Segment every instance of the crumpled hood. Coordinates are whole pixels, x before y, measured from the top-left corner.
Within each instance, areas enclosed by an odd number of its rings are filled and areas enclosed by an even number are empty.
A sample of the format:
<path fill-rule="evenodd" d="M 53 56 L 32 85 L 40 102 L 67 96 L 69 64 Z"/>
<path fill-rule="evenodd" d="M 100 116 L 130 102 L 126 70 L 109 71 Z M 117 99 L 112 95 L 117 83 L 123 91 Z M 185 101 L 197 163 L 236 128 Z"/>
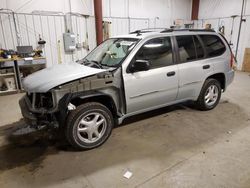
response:
<path fill-rule="evenodd" d="M 75 63 L 68 63 L 70 64 L 65 64 L 55 65 L 51 67 L 41 70 L 30 75 L 24 79 L 23 84 L 24 89 L 28 92 L 39 92 L 43 93 L 48 91 L 53 88 L 60 85 L 71 81 L 89 76 L 94 75 L 101 72 L 105 72 L 106 70 L 94 68 L 89 67 Z"/>

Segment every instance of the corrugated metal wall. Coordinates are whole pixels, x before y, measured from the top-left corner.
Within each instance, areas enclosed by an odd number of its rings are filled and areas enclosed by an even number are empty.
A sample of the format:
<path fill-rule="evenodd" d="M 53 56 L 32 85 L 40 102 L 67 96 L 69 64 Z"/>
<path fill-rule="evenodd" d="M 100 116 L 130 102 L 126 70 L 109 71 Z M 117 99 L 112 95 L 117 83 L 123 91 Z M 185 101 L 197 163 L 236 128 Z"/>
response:
<path fill-rule="evenodd" d="M 89 52 L 85 49 L 81 48 L 75 51 L 75 53 L 65 53 L 63 43 L 63 34 L 65 31 L 65 19 L 64 15 L 48 15 L 36 14 L 14 13 L 17 28 L 15 29 L 14 19 L 12 13 L 4 12 L 0 12 L 0 48 L 9 49 L 15 49 L 18 44 L 18 37 L 20 41 L 19 45 L 32 45 L 34 49 L 37 47 L 37 43 L 39 39 L 39 35 L 46 42 L 44 50 L 44 55 L 47 60 L 47 67 L 61 62 L 64 63 L 82 58 Z M 87 40 L 89 44 L 90 50 L 96 46 L 95 33 L 95 21 L 93 17 L 86 17 L 79 15 L 71 15 L 72 25 L 72 30 L 76 37 L 76 41 L 81 43 Z"/>
<path fill-rule="evenodd" d="M 15 22 L 17 27 L 15 29 L 13 14 L 9 12 L 0 12 L 0 48 L 7 49 L 16 49 L 19 39 L 19 45 L 31 45 L 35 49 L 38 45 L 39 38 L 47 41 L 43 50 L 47 61 L 47 66 L 49 66 L 60 63 L 66 63 L 71 61 L 80 59 L 87 55 L 88 51 L 82 47 L 73 53 L 64 53 L 63 34 L 66 30 L 65 15 L 51 15 L 19 13 L 14 13 Z M 73 14 L 71 17 L 72 32 L 76 35 L 76 42 L 82 43 L 88 41 L 90 51 L 96 46 L 95 26 L 95 21 L 94 17 L 86 17 Z M 112 17 L 105 17 L 104 20 L 111 22 L 111 36 L 127 34 L 131 31 L 148 28 L 150 27 L 150 20 L 146 18 L 134 18 Z"/>
<path fill-rule="evenodd" d="M 132 31 L 136 31 L 134 30 L 149 28 L 149 19 L 147 18 L 135 18 L 117 17 L 104 17 L 104 20 L 107 21 L 111 22 L 111 36 L 122 35 L 127 34 Z"/>

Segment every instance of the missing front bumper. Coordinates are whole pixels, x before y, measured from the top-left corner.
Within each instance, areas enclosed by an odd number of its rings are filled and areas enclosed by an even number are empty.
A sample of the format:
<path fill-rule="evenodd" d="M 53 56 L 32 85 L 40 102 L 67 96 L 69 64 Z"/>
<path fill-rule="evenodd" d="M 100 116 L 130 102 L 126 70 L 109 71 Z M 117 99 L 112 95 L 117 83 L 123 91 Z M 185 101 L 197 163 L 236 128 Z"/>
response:
<path fill-rule="evenodd" d="M 47 126 L 49 127 L 58 128 L 59 126 L 59 125 L 53 113 L 45 113 L 45 110 L 43 109 L 38 110 L 36 109 L 32 109 L 31 104 L 26 96 L 25 96 L 19 100 L 19 104 L 21 111 L 23 117 L 25 122 L 29 125 L 30 125 L 34 128 L 38 129 L 41 127 Z M 40 112 L 37 112 L 38 111 Z M 51 118 L 48 118 L 49 117 Z"/>
<path fill-rule="evenodd" d="M 33 125 L 37 124 L 37 119 L 35 115 L 30 111 L 27 103 L 26 102 L 25 96 L 23 97 L 19 100 L 19 105 L 21 110 L 22 116 L 23 116 L 25 121 L 29 124 Z"/>

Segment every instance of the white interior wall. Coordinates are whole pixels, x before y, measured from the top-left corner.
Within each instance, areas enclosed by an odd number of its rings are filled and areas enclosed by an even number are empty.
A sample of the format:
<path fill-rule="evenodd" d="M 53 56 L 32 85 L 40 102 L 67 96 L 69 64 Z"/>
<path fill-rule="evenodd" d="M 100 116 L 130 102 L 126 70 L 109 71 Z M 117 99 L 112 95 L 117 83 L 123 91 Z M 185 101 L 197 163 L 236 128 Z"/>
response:
<path fill-rule="evenodd" d="M 16 12 L 23 13 L 30 13 L 35 10 L 50 11 L 62 12 L 65 13 L 70 12 L 70 3 L 68 2 L 71 2 L 71 6 L 72 12 L 76 12 L 89 15 L 93 15 L 93 1 L 91 0 L 0 0 L 0 4 L 1 8 L 8 8 Z"/>
<path fill-rule="evenodd" d="M 160 27 L 170 27 L 176 19 L 190 20 L 191 16 L 191 10 L 192 0 L 153 0 L 155 1 L 149 0 L 103 0 L 103 15 L 107 20 L 112 22 L 112 28 L 111 35 L 126 34 L 129 29 L 117 28 L 117 22 L 121 25 L 128 25 L 128 19 L 119 19 L 119 17 L 126 18 L 130 17 L 131 21 L 130 26 L 131 26 L 130 31 L 136 30 L 136 29 Z"/>
<path fill-rule="evenodd" d="M 242 6 L 242 0 L 200 0 L 199 17 L 200 19 L 207 18 L 208 18 L 229 17 L 233 15 L 240 15 Z M 246 5 L 244 9 L 245 14 L 248 15 L 250 14 L 250 4 L 249 0 L 246 0 Z"/>
<path fill-rule="evenodd" d="M 225 27 L 225 36 L 228 41 L 232 41 L 232 48 L 235 53 L 236 49 L 237 39 L 238 34 L 240 18 L 239 17 L 241 13 L 242 5 L 242 0 L 200 0 L 199 16 L 199 20 L 197 24 L 197 27 L 201 28 L 203 23 L 203 28 L 206 23 L 212 24 L 212 28 L 216 29 L 217 31 L 219 26 L 224 25 Z M 242 28 L 238 52 L 238 68 L 241 69 L 244 55 L 245 48 L 250 48 L 250 34 L 249 36 L 250 30 L 250 0 L 246 0 L 246 4 L 244 8 L 244 17 L 247 21 L 242 23 Z M 231 37 L 231 30 L 233 21 L 234 20 L 230 17 L 234 15 L 239 15 L 235 19 L 233 30 L 233 34 Z"/>
<path fill-rule="evenodd" d="M 191 4 L 192 0 L 110 0 L 103 0 L 103 15 L 105 19 L 112 22 L 111 35 L 126 34 L 131 31 L 144 28 L 165 27 L 172 25 L 174 20 L 177 19 L 190 20 L 191 10 Z M 63 47 L 62 36 L 65 27 L 63 18 L 57 17 L 56 18 L 44 16 L 36 16 L 32 19 L 32 16 L 28 15 L 26 19 L 23 15 L 18 16 L 20 24 L 20 30 L 22 45 L 28 45 L 37 46 L 37 41 L 39 33 L 47 42 L 45 49 L 45 55 L 47 59 L 47 65 L 50 66 L 59 62 L 60 58 L 58 55 L 59 51 L 63 52 L 61 58 L 63 63 L 68 62 L 72 60 L 72 55 L 64 53 Z M 93 0 L 13 0 L 0 0 L 0 8 L 10 9 L 19 13 L 31 13 L 34 11 L 49 11 L 66 13 L 71 12 L 79 13 L 92 16 L 88 20 L 88 32 L 90 49 L 94 48 L 96 44 L 95 33 L 94 10 Z M 73 18 L 73 31 L 77 34 L 79 42 L 82 42 L 86 40 L 86 35 L 85 20 L 78 18 Z M 7 16 L 4 20 L 5 28 L 5 38 L 10 38 L 11 34 L 9 31 L 9 21 Z M 87 54 L 87 51 L 81 51 L 83 50 L 74 52 L 73 59 L 76 60 L 81 58 Z M 15 48 L 16 44 L 16 39 L 12 41 L 7 40 L 6 48 Z M 3 43 L 3 36 L 0 32 L 0 43 Z M 58 40 L 60 40 L 60 49 L 58 49 Z M 28 33 L 25 29 L 26 24 L 28 27 Z M 13 20 L 11 24 L 13 28 Z M 31 25 L 35 25 L 34 29 Z M 127 18 L 130 17 L 130 22 Z M 33 24 L 33 19 L 36 21 Z M 40 24 L 41 21 L 44 24 Z"/>
<path fill-rule="evenodd" d="M 191 4 L 192 0 L 153 0 L 155 1 L 149 0 L 103 0 L 103 16 L 106 17 L 129 17 L 127 16 L 134 18 L 146 18 L 155 19 L 153 18 L 158 17 L 161 19 L 190 19 L 191 11 Z"/>

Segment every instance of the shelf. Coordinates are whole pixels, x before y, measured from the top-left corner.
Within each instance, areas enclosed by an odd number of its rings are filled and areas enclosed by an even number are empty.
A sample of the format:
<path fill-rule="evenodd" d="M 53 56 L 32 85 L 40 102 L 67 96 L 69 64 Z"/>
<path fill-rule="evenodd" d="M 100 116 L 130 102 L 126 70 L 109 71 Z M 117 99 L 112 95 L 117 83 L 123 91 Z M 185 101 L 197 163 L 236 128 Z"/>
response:
<path fill-rule="evenodd" d="M 0 74 L 0 77 L 12 76 L 16 76 L 15 75 L 14 73 L 6 73 L 4 74 Z"/>
<path fill-rule="evenodd" d="M 14 94 L 19 92 L 17 91 L 19 90 L 7 90 L 5 91 L 0 91 L 0 95 Z"/>

